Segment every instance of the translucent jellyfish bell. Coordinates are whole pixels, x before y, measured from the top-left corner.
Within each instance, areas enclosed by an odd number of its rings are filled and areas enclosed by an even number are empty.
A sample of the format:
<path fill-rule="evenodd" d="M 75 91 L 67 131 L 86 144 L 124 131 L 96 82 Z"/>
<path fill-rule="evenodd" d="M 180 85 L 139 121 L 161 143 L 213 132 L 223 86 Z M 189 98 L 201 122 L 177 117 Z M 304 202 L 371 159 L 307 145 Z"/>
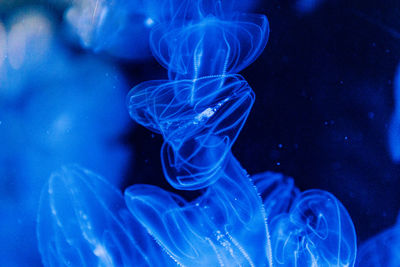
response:
<path fill-rule="evenodd" d="M 183 266 L 270 266 L 270 246 L 268 238 L 268 228 L 265 222 L 265 214 L 259 197 L 253 185 L 237 161 L 232 156 L 227 159 L 228 165 L 224 174 L 219 180 L 208 188 L 202 196 L 190 203 L 178 196 L 151 185 L 135 185 L 127 189 L 125 193 L 125 200 L 130 210 L 147 230 L 176 261 Z"/>
<path fill-rule="evenodd" d="M 60 172 L 53 174 L 42 192 L 38 216 L 37 233 L 40 251 L 44 266 L 167 266 L 174 265 L 172 259 L 167 256 L 132 216 L 126 208 L 122 195 L 103 179 L 88 171 L 74 166 L 63 168 Z"/>
<path fill-rule="evenodd" d="M 139 123 L 153 131 L 163 134 L 165 141 L 161 153 L 164 171 L 167 179 L 174 188 L 192 190 L 202 188 L 214 182 L 220 175 L 226 155 L 230 150 L 248 116 L 254 100 L 254 94 L 246 81 L 239 75 L 227 75 L 225 76 L 214 76 L 201 78 L 195 81 L 191 80 L 167 81 L 153 81 L 140 84 L 131 90 L 128 96 L 128 106 L 131 117 Z"/>
<path fill-rule="evenodd" d="M 350 217 L 346 210 L 343 206 L 334 196 L 327 192 L 319 190 L 310 190 L 304 192 L 296 199 L 288 213 L 284 213 L 274 218 L 270 223 L 272 251 L 274 266 L 354 266 L 356 255 L 356 239 L 354 226 Z"/>
<path fill-rule="evenodd" d="M 267 42 L 269 33 L 269 27 L 267 18 L 263 15 L 251 14 L 245 15 L 236 15 L 230 20 L 223 20 L 217 17 L 209 16 L 198 22 L 191 23 L 181 26 L 179 21 L 168 24 L 160 24 L 153 29 L 150 36 L 150 44 L 153 54 L 159 63 L 169 70 L 170 79 L 196 79 L 203 76 L 222 75 L 239 72 L 253 62 L 260 54 L 263 50 Z"/>

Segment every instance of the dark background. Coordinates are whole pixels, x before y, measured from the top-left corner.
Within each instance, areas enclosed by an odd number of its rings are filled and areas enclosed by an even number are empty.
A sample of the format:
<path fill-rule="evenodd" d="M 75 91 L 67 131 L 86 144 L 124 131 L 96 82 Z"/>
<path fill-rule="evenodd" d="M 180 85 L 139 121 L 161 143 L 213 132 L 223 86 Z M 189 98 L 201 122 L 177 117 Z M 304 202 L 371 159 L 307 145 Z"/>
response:
<path fill-rule="evenodd" d="M 400 1 L 375 0 L 363 1 L 324 1 L 312 12 L 304 14 L 295 9 L 294 1 L 261 1 L 256 12 L 267 14 L 271 28 L 270 39 L 264 52 L 257 61 L 241 73 L 249 82 L 256 94 L 256 101 L 249 118 L 233 148 L 234 154 L 251 175 L 268 170 L 284 173 L 293 177 L 297 186 L 302 190 L 317 188 L 331 192 L 342 202 L 349 212 L 355 224 L 359 243 L 393 225 L 400 207 L 400 166 L 392 164 L 387 143 L 387 130 L 393 108 L 393 80 L 400 53 Z M 126 185 L 137 183 L 155 184 L 171 190 L 162 173 L 159 153 L 163 138 L 137 125 L 131 132 L 125 136 L 124 141 L 133 148 L 135 157 L 132 162 L 132 167 L 127 175 Z M 141 81 L 166 78 L 166 71 L 153 61 L 138 64 L 124 63 L 123 66 L 133 85 Z M 189 198 L 196 193 L 182 193 Z"/>

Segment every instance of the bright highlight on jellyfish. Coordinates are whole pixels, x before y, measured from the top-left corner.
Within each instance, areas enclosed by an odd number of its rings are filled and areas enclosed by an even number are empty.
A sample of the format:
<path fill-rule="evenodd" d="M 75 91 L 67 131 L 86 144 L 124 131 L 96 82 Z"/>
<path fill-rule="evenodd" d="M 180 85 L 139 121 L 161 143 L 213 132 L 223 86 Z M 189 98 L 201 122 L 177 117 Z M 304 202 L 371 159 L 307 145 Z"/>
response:
<path fill-rule="evenodd" d="M 395 267 L 399 266 L 400 260 L 400 223 L 398 220 L 397 224 L 383 232 L 372 238 L 368 240 L 360 246 L 357 258 L 357 267 Z"/>
<path fill-rule="evenodd" d="M 394 109 L 388 131 L 388 135 L 389 147 L 393 161 L 400 164 L 400 66 L 399 66 L 395 75 L 394 84 Z"/>
<path fill-rule="evenodd" d="M 127 189 L 125 193 L 126 202 L 131 212 L 144 226 L 147 230 L 178 263 L 183 266 L 269 266 L 270 246 L 268 238 L 268 227 L 265 220 L 265 215 L 261 200 L 246 173 L 231 154 L 226 158 L 227 164 L 219 180 L 205 190 L 204 194 L 190 203 L 177 195 L 149 185 L 135 185 Z"/>
<path fill-rule="evenodd" d="M 327 192 L 319 190 L 308 190 L 299 195 L 295 200 L 288 213 L 283 213 L 273 219 L 270 223 L 272 250 L 274 266 L 354 266 L 356 255 L 356 237 L 353 223 L 349 215 L 343 206 L 334 196 Z"/>
<path fill-rule="evenodd" d="M 100 177 L 87 170 L 74 166 L 68 166 L 53 174 L 42 192 L 38 217 L 37 232 L 40 250 L 44 266 L 161 266 L 172 266 L 174 262 L 161 249 L 127 210 L 122 194 Z"/>

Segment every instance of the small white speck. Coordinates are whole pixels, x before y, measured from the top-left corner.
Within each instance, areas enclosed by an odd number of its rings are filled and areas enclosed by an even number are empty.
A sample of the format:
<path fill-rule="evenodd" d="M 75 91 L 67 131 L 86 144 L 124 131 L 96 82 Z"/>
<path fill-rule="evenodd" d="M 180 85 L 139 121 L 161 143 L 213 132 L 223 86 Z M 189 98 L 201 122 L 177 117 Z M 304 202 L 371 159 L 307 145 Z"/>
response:
<path fill-rule="evenodd" d="M 145 25 L 149 27 L 150 27 L 155 23 L 153 19 L 151 18 L 147 18 L 145 21 Z"/>

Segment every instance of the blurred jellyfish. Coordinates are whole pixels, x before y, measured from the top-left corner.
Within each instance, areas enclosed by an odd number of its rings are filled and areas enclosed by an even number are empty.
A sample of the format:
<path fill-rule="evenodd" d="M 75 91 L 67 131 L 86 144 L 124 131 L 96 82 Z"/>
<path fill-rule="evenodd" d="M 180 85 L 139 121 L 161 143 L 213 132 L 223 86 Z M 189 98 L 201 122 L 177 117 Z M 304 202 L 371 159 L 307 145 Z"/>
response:
<path fill-rule="evenodd" d="M 8 45 L 3 49 L 3 41 L 0 45 L 6 54 L 0 68 L 0 188 L 3 198 L 0 205 L 0 215 L 3 219 L 0 228 L 0 239 L 10 241 L 0 243 L 0 266 L 26 266 L 39 261 L 34 238 L 35 213 L 42 184 L 52 171 L 62 164 L 73 162 L 84 164 L 97 172 L 107 176 L 113 184 L 119 185 L 123 177 L 127 160 L 130 154 L 119 142 L 120 135 L 126 130 L 128 119 L 124 106 L 126 84 L 116 68 L 89 56 L 76 56 L 60 44 L 52 29 L 52 24 L 46 13 L 32 10 L 25 10 L 12 19 L 8 32 L 0 30 L 0 34 L 7 37 Z M 17 252 L 22 250 L 28 251 L 22 255 Z"/>
<path fill-rule="evenodd" d="M 283 213 L 273 219 L 270 224 L 272 251 L 274 266 L 354 266 L 356 258 L 356 236 L 353 223 L 349 215 L 343 206 L 334 196 L 327 192 L 319 190 L 308 190 L 299 195 L 295 200 L 288 213 Z"/>
<path fill-rule="evenodd" d="M 399 266 L 400 260 L 400 222 L 398 221 L 396 225 L 389 229 L 368 240 L 360 246 L 357 259 L 357 266 L 362 267 L 395 267 Z"/>
<path fill-rule="evenodd" d="M 37 232 L 40 252 L 44 266 L 171 266 L 176 265 L 173 261 L 156 243 L 127 210 L 122 194 L 100 177 L 85 169 L 74 166 L 67 166 L 52 175 L 42 192 L 38 216 Z"/>
<path fill-rule="evenodd" d="M 118 57 L 135 60 L 146 58 L 152 56 L 148 47 L 148 35 L 150 30 L 154 23 L 154 19 L 146 15 L 143 1 L 137 0 L 130 1 L 126 0 L 113 0 L 109 1 L 101 0 L 76 0 L 69 9 L 65 12 L 65 18 L 70 28 L 71 32 L 77 36 L 82 46 L 97 52 L 105 52 Z"/>
<path fill-rule="evenodd" d="M 400 163 L 400 66 L 399 66 L 395 75 L 394 82 L 394 109 L 389 127 L 388 132 L 388 137 L 389 147 L 392 159 L 396 163 Z"/>

